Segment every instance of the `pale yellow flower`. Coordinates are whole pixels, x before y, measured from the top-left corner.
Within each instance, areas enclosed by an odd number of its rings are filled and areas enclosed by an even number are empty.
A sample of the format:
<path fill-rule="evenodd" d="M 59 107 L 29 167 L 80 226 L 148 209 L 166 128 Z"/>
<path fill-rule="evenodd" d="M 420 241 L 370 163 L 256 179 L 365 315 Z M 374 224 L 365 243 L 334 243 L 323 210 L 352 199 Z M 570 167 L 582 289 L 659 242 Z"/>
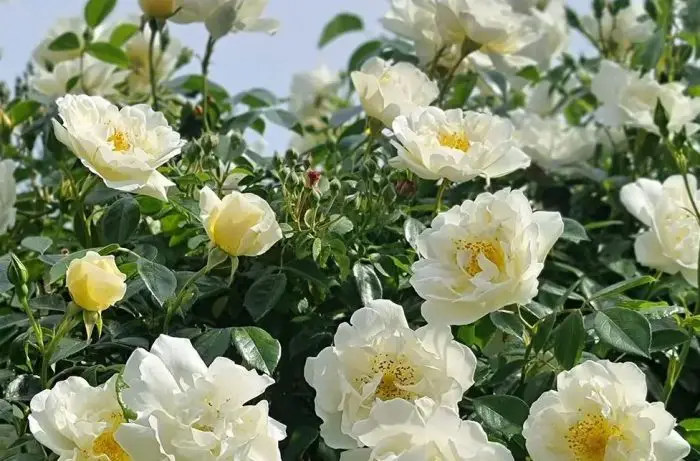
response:
<path fill-rule="evenodd" d="M 71 261 L 66 274 L 66 284 L 75 304 L 88 311 L 100 312 L 110 307 L 123 298 L 126 292 L 126 275 L 121 272 L 116 265 L 114 256 L 102 256 L 95 252 L 89 250 L 85 257 Z"/>

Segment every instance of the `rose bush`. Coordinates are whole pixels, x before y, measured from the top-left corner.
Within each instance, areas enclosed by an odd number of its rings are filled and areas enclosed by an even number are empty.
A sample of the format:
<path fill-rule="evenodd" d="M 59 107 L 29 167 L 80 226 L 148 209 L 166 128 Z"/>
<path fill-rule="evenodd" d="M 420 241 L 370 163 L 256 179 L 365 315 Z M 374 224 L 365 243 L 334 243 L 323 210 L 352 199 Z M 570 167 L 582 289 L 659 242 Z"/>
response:
<path fill-rule="evenodd" d="M 139 0 L 141 20 L 112 15 L 115 0 L 88 0 L 82 17 L 62 19 L 37 42 L 31 65 L 12 90 L 0 83 L 0 461 L 429 461 L 623 461 L 700 460 L 700 304 L 698 270 L 700 247 L 700 201 L 696 180 L 700 158 L 700 26 L 697 0 L 592 0 L 589 15 L 580 16 L 562 0 L 390 0 L 382 22 L 386 34 L 361 44 L 339 72 L 325 66 L 289 77 L 290 95 L 276 95 L 265 89 L 227 88 L 208 76 L 218 43 L 246 32 L 274 33 L 285 22 L 265 16 L 266 0 Z M 169 35 L 172 21 L 209 32 L 196 73 L 185 71 L 194 54 Z M 343 12 L 321 31 L 320 47 L 363 27 L 362 18 Z M 288 129 L 291 141 L 287 151 L 263 156 L 257 142 L 271 123 Z M 587 40 L 593 53 L 577 57 L 566 51 L 572 33 Z"/>

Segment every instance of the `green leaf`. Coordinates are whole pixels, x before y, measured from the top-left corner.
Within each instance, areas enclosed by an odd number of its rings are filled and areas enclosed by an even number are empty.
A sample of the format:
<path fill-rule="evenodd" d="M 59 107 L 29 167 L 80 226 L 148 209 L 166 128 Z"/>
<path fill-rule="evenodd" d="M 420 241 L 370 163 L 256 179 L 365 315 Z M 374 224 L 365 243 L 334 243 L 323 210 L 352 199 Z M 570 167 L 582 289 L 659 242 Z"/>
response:
<path fill-rule="evenodd" d="M 89 345 L 89 341 L 76 340 L 72 338 L 64 337 L 59 342 L 57 350 L 51 358 L 50 362 L 51 366 L 61 360 L 65 359 L 81 351 Z"/>
<path fill-rule="evenodd" d="M 605 298 L 617 295 L 636 287 L 656 282 L 655 278 L 651 276 L 640 276 L 617 283 L 606 287 L 594 293 L 590 296 L 589 301 Z"/>
<path fill-rule="evenodd" d="M 583 318 L 580 311 L 576 310 L 567 316 L 567 317 L 556 330 L 554 334 L 554 353 L 555 357 L 562 367 L 568 370 L 574 367 L 578 362 L 581 356 L 584 346 L 586 333 L 584 327 Z"/>
<path fill-rule="evenodd" d="M 139 27 L 134 24 L 125 23 L 118 26 L 111 32 L 109 43 L 116 47 L 121 47 L 127 42 L 139 31 Z"/>
<path fill-rule="evenodd" d="M 117 2 L 116 0 L 89 0 L 84 9 L 84 15 L 87 25 L 92 28 L 99 26 L 113 10 Z"/>
<path fill-rule="evenodd" d="M 210 329 L 206 331 L 195 340 L 193 345 L 200 355 L 205 363 L 209 365 L 216 357 L 223 356 L 226 352 L 231 344 L 231 340 L 232 328 L 222 328 L 218 329 Z"/>
<path fill-rule="evenodd" d="M 287 276 L 283 273 L 274 273 L 263 277 L 255 281 L 245 294 L 244 305 L 253 319 L 258 322 L 277 305 L 287 286 Z"/>
<path fill-rule="evenodd" d="M 487 395 L 473 400 L 474 408 L 478 416 L 481 418 L 485 425 L 495 430 L 510 436 L 515 435 L 520 433 L 529 413 L 528 405 L 523 401 L 517 397 L 508 395 Z"/>
<path fill-rule="evenodd" d="M 687 342 L 690 338 L 687 333 L 679 329 L 664 328 L 662 329 L 653 330 L 650 351 L 655 352 L 665 351 Z"/>
<path fill-rule="evenodd" d="M 346 13 L 341 13 L 331 20 L 325 27 L 321 35 L 318 46 L 320 48 L 342 35 L 354 31 L 363 30 L 364 27 L 362 19 L 357 15 Z"/>
<path fill-rule="evenodd" d="M 406 240 L 413 249 L 417 252 L 417 243 L 419 235 L 426 229 L 426 226 L 421 222 L 414 218 L 408 217 L 404 223 L 404 235 Z"/>
<path fill-rule="evenodd" d="M 530 81 L 535 83 L 540 80 L 540 75 L 538 70 L 536 66 L 527 66 L 519 71 L 516 75 Z"/>
<path fill-rule="evenodd" d="M 633 62 L 636 66 L 640 67 L 643 72 L 648 72 L 656 67 L 663 53 L 666 35 L 663 29 L 659 28 L 644 44 L 638 47 L 633 57 Z"/>
<path fill-rule="evenodd" d="M 335 234 L 339 235 L 343 235 L 348 233 L 352 231 L 354 227 L 353 223 L 348 217 L 335 215 L 331 216 L 331 220 L 332 224 L 328 227 L 328 231 Z"/>
<path fill-rule="evenodd" d="M 650 323 L 644 316 L 637 312 L 628 309 L 620 308 L 614 308 L 597 312 L 594 321 L 594 326 L 595 330 L 601 339 L 613 347 L 623 352 L 648 357 L 650 349 L 652 333 Z"/>
<path fill-rule="evenodd" d="M 175 91 L 188 95 L 202 94 L 203 90 L 204 78 L 200 75 L 186 75 L 174 79 L 168 82 L 166 85 Z M 209 80 L 208 83 L 208 94 L 218 100 L 223 100 L 229 98 L 228 92 L 221 86 Z"/>
<path fill-rule="evenodd" d="M 10 282 L 7 275 L 7 271 L 11 262 L 11 258 L 9 254 L 7 254 L 0 257 L 0 293 L 3 293 L 12 289 L 14 285 Z"/>
<path fill-rule="evenodd" d="M 583 225 L 576 221 L 572 219 L 568 218 L 563 218 L 564 224 L 564 230 L 561 239 L 569 241 L 573 243 L 579 243 L 582 241 L 589 241 L 590 239 Z"/>
<path fill-rule="evenodd" d="M 319 431 L 317 428 L 305 426 L 295 428 L 290 437 L 287 445 L 283 453 L 282 461 L 297 461 L 304 458 L 303 455 L 307 450 L 319 436 Z"/>
<path fill-rule="evenodd" d="M 524 335 L 524 328 L 519 318 L 515 313 L 507 311 L 496 311 L 489 314 L 489 316 L 494 325 L 501 331 L 507 334 L 523 339 Z"/>
<path fill-rule="evenodd" d="M 381 299 L 383 294 L 381 283 L 373 267 L 367 264 L 356 262 L 353 266 L 352 272 L 355 278 L 356 286 L 360 296 L 360 298 L 364 306 L 368 306 L 369 302 L 375 299 Z"/>
<path fill-rule="evenodd" d="M 232 342 L 243 359 L 251 366 L 266 374 L 271 375 L 278 363 L 281 356 L 281 347 L 279 342 L 268 334 L 265 330 L 255 327 L 234 327 L 232 333 Z"/>
<path fill-rule="evenodd" d="M 132 196 L 128 196 L 118 200 L 109 207 L 101 219 L 101 226 L 102 234 L 105 243 L 116 243 L 122 245 L 126 243 L 136 232 L 141 218 L 140 210 L 138 202 Z"/>
<path fill-rule="evenodd" d="M 173 296 L 177 288 L 177 280 L 175 274 L 166 267 L 143 258 L 138 258 L 137 265 L 138 272 L 146 286 L 158 303 L 162 306 L 169 298 Z"/>
<path fill-rule="evenodd" d="M 124 51 L 107 42 L 93 42 L 95 43 L 90 43 L 87 49 L 87 53 L 100 60 L 107 63 L 116 65 L 122 68 L 129 68 L 129 61 L 128 57 Z"/>
<path fill-rule="evenodd" d="M 80 40 L 76 34 L 72 32 L 66 32 L 58 37 L 49 44 L 48 48 L 52 51 L 69 51 L 76 50 L 80 48 L 81 44 Z"/>
<path fill-rule="evenodd" d="M 17 126 L 33 117 L 41 107 L 41 104 L 35 101 L 29 100 L 23 100 L 11 106 L 7 114 L 11 121 L 13 126 Z"/>
<path fill-rule="evenodd" d="M 535 326 L 535 333 L 532 339 L 531 346 L 534 353 L 538 353 L 546 348 L 550 338 L 556 322 L 557 314 L 553 313 L 538 321 L 538 322 Z"/>
<path fill-rule="evenodd" d="M 39 236 L 29 236 L 31 237 L 26 237 L 21 241 L 21 245 L 26 248 L 39 254 L 43 254 L 50 248 L 53 243 L 52 239 L 47 237 Z"/>
<path fill-rule="evenodd" d="M 268 107 L 273 106 L 279 103 L 278 97 L 268 90 L 263 88 L 254 88 L 240 93 L 231 98 L 231 103 L 234 105 L 240 103 L 246 104 L 252 109 Z"/>
<path fill-rule="evenodd" d="M 382 42 L 378 40 L 373 40 L 363 44 L 355 50 L 351 56 L 348 66 L 348 72 L 358 71 L 366 61 L 373 57 L 378 55 L 382 47 Z"/>

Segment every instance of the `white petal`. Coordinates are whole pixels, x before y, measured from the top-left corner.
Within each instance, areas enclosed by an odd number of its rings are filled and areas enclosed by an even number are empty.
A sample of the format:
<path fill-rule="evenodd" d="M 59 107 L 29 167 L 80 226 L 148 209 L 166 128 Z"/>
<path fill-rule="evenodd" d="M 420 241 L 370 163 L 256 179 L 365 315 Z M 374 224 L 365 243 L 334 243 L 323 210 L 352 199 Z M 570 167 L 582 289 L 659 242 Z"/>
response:
<path fill-rule="evenodd" d="M 654 209 L 662 194 L 663 189 L 660 182 L 644 178 L 640 178 L 636 182 L 623 186 L 620 193 L 620 200 L 627 210 L 640 221 L 648 226 L 652 225 Z"/>

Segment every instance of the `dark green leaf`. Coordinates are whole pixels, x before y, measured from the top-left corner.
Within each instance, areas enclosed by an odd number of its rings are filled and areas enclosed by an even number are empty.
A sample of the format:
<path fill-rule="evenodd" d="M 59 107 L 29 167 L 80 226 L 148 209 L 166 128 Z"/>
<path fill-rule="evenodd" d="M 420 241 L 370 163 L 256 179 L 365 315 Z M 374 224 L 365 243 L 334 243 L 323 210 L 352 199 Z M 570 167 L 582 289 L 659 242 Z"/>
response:
<path fill-rule="evenodd" d="M 341 13 L 332 19 L 325 27 L 321 35 L 318 46 L 321 48 L 338 37 L 349 32 L 362 30 L 364 26 L 361 18 L 357 15 L 346 13 Z"/>
<path fill-rule="evenodd" d="M 266 331 L 256 327 L 234 327 L 232 333 L 232 342 L 243 359 L 251 366 L 266 374 L 271 375 L 276 367 L 281 355 L 281 347 L 278 341 L 270 336 Z"/>
<path fill-rule="evenodd" d="M 137 266 L 139 274 L 150 292 L 156 300 L 161 306 L 174 294 L 177 288 L 177 280 L 175 274 L 166 267 L 140 257 L 137 262 Z"/>
<path fill-rule="evenodd" d="M 585 332 L 583 318 L 580 311 L 576 310 L 568 315 L 567 317 L 556 330 L 554 334 L 554 355 L 562 367 L 568 370 L 574 367 L 578 362 L 581 356 L 584 346 L 585 340 Z"/>
<path fill-rule="evenodd" d="M 633 58 L 633 61 L 636 66 L 640 67 L 643 72 L 647 72 L 655 68 L 663 53 L 666 34 L 662 29 L 658 29 L 643 45 L 637 49 Z"/>
<path fill-rule="evenodd" d="M 104 243 L 116 243 L 122 245 L 126 243 L 135 233 L 138 228 L 141 216 L 138 202 L 131 195 L 118 200 L 109 207 L 101 219 L 102 234 L 104 239 Z"/>
<path fill-rule="evenodd" d="M 660 329 L 652 331 L 652 339 L 650 348 L 651 352 L 656 352 L 665 351 L 687 342 L 690 338 L 687 333 L 679 329 Z"/>
<path fill-rule="evenodd" d="M 5 390 L 4 397 L 6 400 L 15 401 L 28 401 L 43 389 L 40 378 L 35 375 L 24 374 L 16 377 L 15 379 L 8 384 Z"/>
<path fill-rule="evenodd" d="M 223 356 L 226 352 L 231 344 L 231 340 L 232 328 L 223 328 L 219 329 L 210 329 L 206 331 L 195 340 L 193 345 L 200 355 L 205 363 L 209 365 L 216 357 Z"/>
<path fill-rule="evenodd" d="M 107 42 L 94 42 L 89 44 L 87 49 L 87 53 L 100 60 L 107 63 L 116 65 L 122 68 L 129 68 L 129 61 L 128 57 L 124 51 Z"/>
<path fill-rule="evenodd" d="M 557 314 L 553 313 L 540 320 L 535 326 L 535 333 L 532 339 L 531 345 L 533 353 L 538 353 L 546 348 L 556 322 Z"/>
<path fill-rule="evenodd" d="M 92 28 L 99 26 L 113 10 L 117 2 L 116 0 L 89 0 L 84 9 L 84 15 L 87 25 Z"/>
<path fill-rule="evenodd" d="M 483 421 L 485 425 L 495 430 L 510 436 L 518 434 L 522 431 L 522 427 L 528 416 L 529 409 L 526 403 L 517 397 L 508 395 L 487 395 L 473 400 L 474 407 L 477 414 Z"/>
<path fill-rule="evenodd" d="M 51 358 L 50 364 L 54 364 L 61 360 L 65 359 L 83 350 L 89 345 L 88 341 L 77 340 L 72 338 L 64 337 L 59 342 L 57 350 Z"/>
<path fill-rule="evenodd" d="M 606 287 L 594 293 L 589 297 L 589 301 L 605 298 L 617 295 L 636 287 L 656 282 L 655 278 L 651 276 L 640 276 L 632 279 L 623 281 Z"/>
<path fill-rule="evenodd" d="M 319 437 L 319 432 L 317 428 L 302 426 L 294 429 L 290 437 L 287 446 L 283 452 L 282 461 L 297 461 L 305 458 L 302 456 L 311 445 Z"/>
<path fill-rule="evenodd" d="M 637 312 L 628 309 L 620 308 L 615 308 L 597 312 L 594 322 L 595 330 L 602 340 L 620 351 L 643 356 L 648 358 L 651 344 L 651 327 L 649 321 L 642 315 Z"/>
<path fill-rule="evenodd" d="M 524 335 L 524 328 L 519 318 L 515 313 L 507 311 L 496 311 L 489 314 L 489 316 L 494 325 L 500 330 L 505 333 L 516 337 L 522 339 Z"/>
<path fill-rule="evenodd" d="M 381 41 L 377 40 L 373 40 L 363 44 L 355 50 L 351 56 L 348 66 L 348 72 L 359 71 L 364 63 L 371 58 L 378 55 L 381 49 L 382 45 Z"/>
<path fill-rule="evenodd" d="M 373 299 L 381 299 L 383 294 L 381 283 L 373 267 L 367 264 L 356 262 L 353 266 L 353 274 L 355 278 L 356 286 L 360 296 L 363 305 L 367 306 Z"/>
<path fill-rule="evenodd" d="M 258 322 L 275 307 L 284 293 L 287 285 L 287 276 L 283 273 L 274 273 L 256 280 L 246 293 L 244 301 L 244 305 L 254 320 Z"/>
<path fill-rule="evenodd" d="M 66 32 L 58 37 L 49 44 L 48 48 L 52 51 L 70 51 L 80 49 L 81 43 L 78 37 L 75 33 L 71 32 Z"/>

